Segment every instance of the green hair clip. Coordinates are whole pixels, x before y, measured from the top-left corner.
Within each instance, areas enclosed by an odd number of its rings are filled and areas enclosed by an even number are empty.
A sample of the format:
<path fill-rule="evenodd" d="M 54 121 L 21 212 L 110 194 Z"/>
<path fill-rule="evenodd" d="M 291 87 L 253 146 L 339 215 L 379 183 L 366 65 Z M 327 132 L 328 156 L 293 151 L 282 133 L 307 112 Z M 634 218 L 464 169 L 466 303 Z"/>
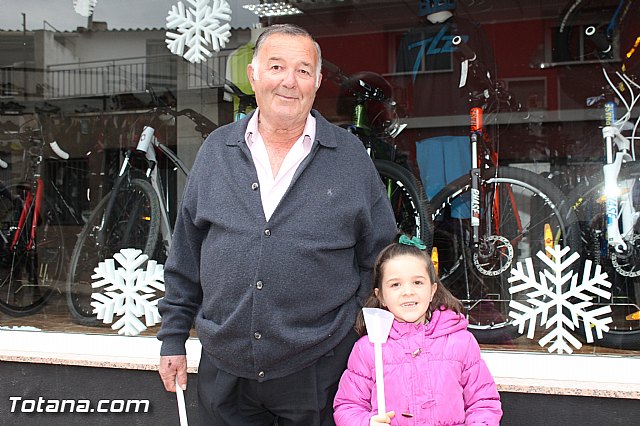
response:
<path fill-rule="evenodd" d="M 425 250 L 427 248 L 423 241 L 417 237 L 413 236 L 415 237 L 409 238 L 409 237 L 405 235 L 401 235 L 398 241 L 398 243 L 410 246 L 413 246 L 421 250 Z"/>

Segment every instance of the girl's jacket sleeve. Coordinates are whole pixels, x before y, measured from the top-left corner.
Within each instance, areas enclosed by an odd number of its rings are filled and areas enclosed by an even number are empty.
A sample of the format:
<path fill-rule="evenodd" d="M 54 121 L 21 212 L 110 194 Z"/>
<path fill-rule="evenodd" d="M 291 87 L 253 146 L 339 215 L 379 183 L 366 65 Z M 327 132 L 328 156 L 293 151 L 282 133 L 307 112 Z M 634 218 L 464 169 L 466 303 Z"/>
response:
<path fill-rule="evenodd" d="M 337 426 L 368 426 L 372 416 L 376 414 L 372 410 L 371 398 L 374 385 L 374 379 L 372 375 L 373 369 L 373 362 L 372 357 L 367 357 L 363 348 L 363 344 L 369 342 L 366 336 L 356 343 L 349 358 L 347 369 L 342 375 L 334 402 L 334 419 Z"/>
<path fill-rule="evenodd" d="M 461 384 L 463 388 L 463 396 L 465 407 L 466 418 L 465 425 L 499 425 L 502 414 L 500 399 L 495 382 L 485 363 L 481 358 L 480 353 L 480 349 L 475 339 L 469 334 L 469 341 L 462 373 L 461 378 Z"/>

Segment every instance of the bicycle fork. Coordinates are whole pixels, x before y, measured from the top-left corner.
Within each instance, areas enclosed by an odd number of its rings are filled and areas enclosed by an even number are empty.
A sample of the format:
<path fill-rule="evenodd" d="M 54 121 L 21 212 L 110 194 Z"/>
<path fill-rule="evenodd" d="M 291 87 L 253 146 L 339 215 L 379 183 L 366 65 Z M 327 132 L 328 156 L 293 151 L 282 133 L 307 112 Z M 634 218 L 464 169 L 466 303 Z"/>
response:
<path fill-rule="evenodd" d="M 159 146 L 158 141 L 154 135 L 155 129 L 146 125 L 136 148 L 140 152 L 144 152 L 150 166 L 147 170 L 146 175 L 150 180 L 153 189 L 157 197 L 161 202 L 169 198 L 164 194 L 156 165 L 157 163 L 157 157 L 153 146 Z M 171 245 L 172 233 L 167 212 L 167 206 L 164 204 L 160 210 L 161 220 L 161 235 L 164 248 L 167 252 Z"/>
<path fill-rule="evenodd" d="M 32 204 L 34 208 L 31 220 L 29 236 L 26 246 L 26 250 L 31 250 L 35 247 L 36 229 L 38 224 L 43 196 L 43 181 L 41 177 L 37 175 L 36 180 L 36 189 L 35 202 L 31 191 L 28 192 L 22 208 L 16 231 L 13 237 L 10 249 L 13 252 L 19 241 L 21 233 L 27 221 Z"/>
<path fill-rule="evenodd" d="M 471 151 L 471 159 L 472 163 L 471 172 L 471 215 L 472 239 L 472 245 L 474 250 L 478 249 L 479 245 L 480 209 L 480 192 L 479 187 L 480 173 L 478 157 L 478 141 L 482 140 L 483 123 L 482 120 L 482 109 L 479 107 L 472 107 L 470 111 L 471 125 L 470 131 Z"/>
<path fill-rule="evenodd" d="M 477 251 L 480 247 L 481 205 L 481 199 L 482 195 L 480 186 L 481 176 L 480 164 L 478 156 L 478 144 L 482 141 L 483 135 L 483 112 L 481 107 L 472 107 L 470 111 L 471 124 L 470 128 L 471 156 L 472 166 L 470 171 L 471 183 L 470 193 L 471 197 L 471 210 L 472 248 Z M 513 244 L 522 237 L 523 228 L 521 219 L 518 211 L 516 199 L 509 185 L 505 183 L 501 184 L 496 183 L 493 192 L 485 196 L 484 205 L 487 207 L 484 213 L 485 219 L 485 236 L 491 236 L 494 231 L 496 236 L 499 236 L 500 222 L 500 211 L 501 195 L 499 185 L 506 185 L 506 194 L 507 200 L 513 208 L 512 211 L 519 231 L 517 236 L 509 244 Z M 497 159 L 493 158 L 497 170 Z"/>
<path fill-rule="evenodd" d="M 606 212 L 608 244 L 614 248 L 618 253 L 625 251 L 628 247 L 624 239 L 632 232 L 635 224 L 640 216 L 640 212 L 636 212 L 633 205 L 632 194 L 635 181 L 631 179 L 625 180 L 619 186 L 618 177 L 621 167 L 624 162 L 633 160 L 630 154 L 630 143 L 628 139 L 621 135 L 620 130 L 613 126 L 606 126 L 601 130 L 606 144 L 606 157 L 607 164 L 603 165 L 603 170 L 605 183 L 604 192 Z M 617 147 L 617 153 L 613 154 L 614 143 Z M 622 223 L 622 233 L 619 224 L 620 219 Z"/>

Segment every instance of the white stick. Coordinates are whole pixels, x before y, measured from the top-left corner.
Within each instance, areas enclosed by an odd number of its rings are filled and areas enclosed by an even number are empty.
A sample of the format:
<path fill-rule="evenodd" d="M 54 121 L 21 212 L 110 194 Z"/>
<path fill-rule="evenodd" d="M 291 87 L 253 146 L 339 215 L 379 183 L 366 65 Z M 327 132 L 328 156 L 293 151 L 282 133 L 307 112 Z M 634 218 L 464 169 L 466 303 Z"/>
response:
<path fill-rule="evenodd" d="M 384 388 L 383 369 L 382 354 L 382 350 L 381 343 L 376 342 L 374 345 L 375 362 L 376 382 L 377 393 L 378 413 L 380 416 L 386 413 Z"/>
<path fill-rule="evenodd" d="M 378 410 L 378 414 L 382 415 L 386 413 L 384 387 L 383 362 L 381 345 L 387 341 L 391 327 L 393 323 L 394 317 L 391 312 L 377 308 L 363 308 L 363 313 L 368 335 L 369 341 L 374 344 L 375 366 Z"/>
<path fill-rule="evenodd" d="M 177 375 L 176 378 L 176 388 L 177 402 L 179 414 L 180 424 L 182 426 L 188 426 L 185 402 L 184 397 L 184 393 L 182 389 L 179 385 Z"/>

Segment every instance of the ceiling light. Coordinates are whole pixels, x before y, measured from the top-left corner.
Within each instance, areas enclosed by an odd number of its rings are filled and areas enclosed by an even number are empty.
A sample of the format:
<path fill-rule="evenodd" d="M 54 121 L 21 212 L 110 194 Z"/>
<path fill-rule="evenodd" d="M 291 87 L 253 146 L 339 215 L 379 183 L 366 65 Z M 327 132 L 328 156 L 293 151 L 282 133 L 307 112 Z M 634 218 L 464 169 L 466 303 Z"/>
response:
<path fill-rule="evenodd" d="M 264 17 L 270 17 L 285 16 L 301 14 L 303 13 L 299 8 L 294 7 L 288 3 L 282 2 L 276 2 L 274 3 L 269 3 L 244 5 L 243 8 L 253 12 L 261 18 Z"/>

